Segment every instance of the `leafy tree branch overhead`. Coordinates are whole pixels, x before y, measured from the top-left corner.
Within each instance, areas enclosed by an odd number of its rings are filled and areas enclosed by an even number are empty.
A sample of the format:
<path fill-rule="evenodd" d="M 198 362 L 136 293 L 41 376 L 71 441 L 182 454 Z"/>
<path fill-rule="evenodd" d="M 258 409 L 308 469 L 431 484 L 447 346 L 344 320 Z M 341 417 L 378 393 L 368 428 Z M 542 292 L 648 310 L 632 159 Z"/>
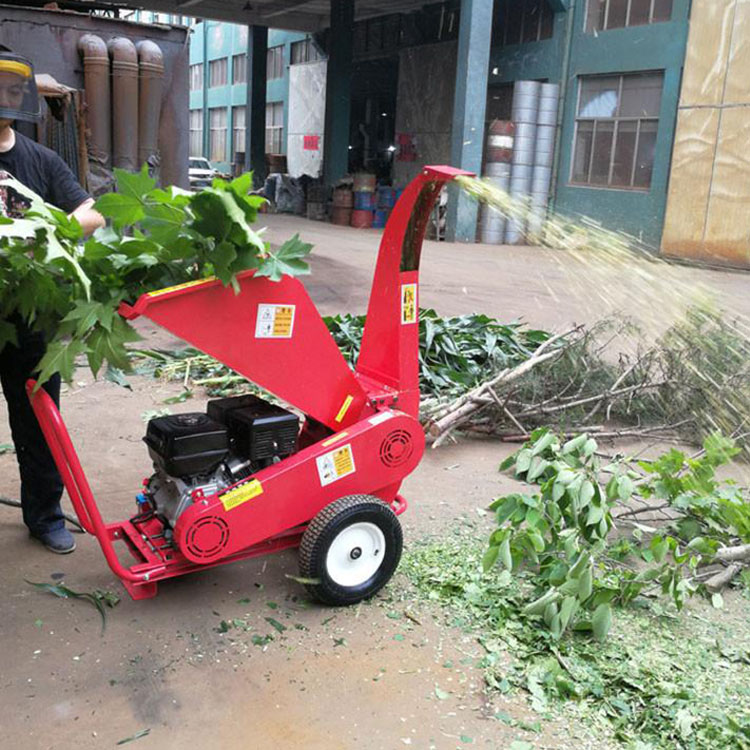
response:
<path fill-rule="evenodd" d="M 141 293 L 213 275 L 239 292 L 235 274 L 250 268 L 276 282 L 284 275 L 300 275 L 310 273 L 306 258 L 312 248 L 296 235 L 274 251 L 253 226 L 264 198 L 248 194 L 253 176 L 249 172 L 230 182 L 215 180 L 212 186 L 194 194 L 175 187 L 159 189 L 144 167 L 139 174 L 115 169 L 117 192 L 101 196 L 95 206 L 111 223 L 84 241 L 82 230 L 76 219 L 49 205 L 14 179 L 1 182 L 25 196 L 31 204 L 22 220 L 0 217 L 0 348 L 16 339 L 14 320 L 24 319 L 34 330 L 44 331 L 49 337 L 48 351 L 39 364 L 41 383 L 57 372 L 70 382 L 77 355 L 85 355 L 95 376 L 103 367 L 130 370 L 127 344 L 138 339 L 135 329 L 115 312 L 121 301 L 136 299 Z"/>

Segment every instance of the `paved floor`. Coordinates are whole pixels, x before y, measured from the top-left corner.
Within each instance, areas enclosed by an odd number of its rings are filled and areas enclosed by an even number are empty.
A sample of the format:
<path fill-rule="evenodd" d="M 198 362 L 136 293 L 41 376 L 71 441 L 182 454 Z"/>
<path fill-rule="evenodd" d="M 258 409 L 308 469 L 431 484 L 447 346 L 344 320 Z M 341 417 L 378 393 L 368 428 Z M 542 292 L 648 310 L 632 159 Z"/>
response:
<path fill-rule="evenodd" d="M 387 750 L 405 745 L 442 750 L 469 746 L 500 748 L 521 737 L 538 747 L 604 750 L 606 741 L 574 739 L 575 728 L 545 724 L 542 735 L 526 735 L 491 718 L 498 708 L 518 719 L 530 719 L 523 696 L 487 698 L 476 662 L 482 654 L 475 638 L 444 626 L 428 607 L 415 623 L 404 616 L 406 584 L 398 577 L 371 606 L 330 611 L 308 604 L 295 580 L 296 560 L 293 551 L 218 568 L 163 584 L 157 599 L 141 602 L 123 601 L 110 615 L 107 630 L 102 637 L 96 612 L 86 604 L 38 593 L 25 582 L 63 579 L 74 589 L 123 591 L 106 566 L 94 538 L 82 537 L 76 554 L 59 559 L 29 540 L 16 509 L 0 507 L 0 640 L 3 650 L 0 688 L 2 748 L 108 748 L 142 730 L 151 730 L 132 747 L 232 750 L 251 747 Z M 572 265 L 549 250 L 427 243 L 423 256 L 422 303 L 448 315 L 479 311 L 507 320 L 521 316 L 533 325 L 559 329 L 574 321 L 592 321 L 615 309 L 623 309 L 645 322 L 666 326 L 674 292 L 682 305 L 705 285 L 723 308 L 746 316 L 750 314 L 749 276 L 658 264 L 638 271 L 597 259 Z M 150 465 L 142 439 L 145 410 L 165 409 L 165 399 L 180 392 L 180 386 L 134 377 L 132 392 L 91 378 L 81 370 L 63 396 L 63 413 L 106 520 L 116 520 L 133 512 L 133 496 Z M 473 518 L 479 536 L 486 538 L 489 521 L 476 513 L 492 498 L 509 490 L 510 480 L 497 474 L 497 465 L 512 448 L 475 441 L 430 451 L 403 487 L 411 506 L 404 518 L 407 545 L 432 533 L 443 534 Z M 380 233 L 332 226 L 285 216 L 268 216 L 268 236 L 277 243 L 298 232 L 315 247 L 308 287 L 321 312 L 365 311 Z M 19 496 L 15 456 L 0 454 L 0 495 Z M 10 442 L 4 403 L 0 402 L 0 444 Z M 172 406 L 174 412 L 203 409 L 203 398 Z M 253 636 L 275 636 L 265 647 L 254 644 Z M 148 344 L 159 338 L 157 331 L 144 327 Z M 281 634 L 268 623 L 269 616 L 285 625 Z M 221 621 L 237 622 L 225 633 Z"/>

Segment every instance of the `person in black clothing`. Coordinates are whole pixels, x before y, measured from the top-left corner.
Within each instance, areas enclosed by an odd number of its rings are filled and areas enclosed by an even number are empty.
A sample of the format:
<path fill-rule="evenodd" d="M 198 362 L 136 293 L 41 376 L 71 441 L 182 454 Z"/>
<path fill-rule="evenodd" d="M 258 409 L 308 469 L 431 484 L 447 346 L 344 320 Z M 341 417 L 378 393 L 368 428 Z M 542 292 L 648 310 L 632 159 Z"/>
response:
<path fill-rule="evenodd" d="M 44 335 L 34 331 L 16 314 L 9 319 L 16 327 L 17 344 L 7 343 L 0 353 L 0 380 L 8 407 L 9 419 L 21 477 L 21 501 L 24 521 L 32 535 L 53 552 L 66 553 L 75 550 L 75 540 L 65 527 L 60 502 L 63 485 L 25 392 L 25 381 L 32 376 L 46 348 Z M 31 62 L 0 45 L 0 180 L 13 177 L 51 204 L 76 217 L 87 234 L 104 225 L 104 218 L 93 209 L 93 200 L 80 185 L 64 161 L 53 151 L 14 131 L 12 125 L 15 119 L 36 120 L 40 116 Z M 0 185 L 0 215 L 18 219 L 28 206 L 24 198 L 9 187 Z M 59 407 L 60 379 L 56 375 L 43 386 Z"/>

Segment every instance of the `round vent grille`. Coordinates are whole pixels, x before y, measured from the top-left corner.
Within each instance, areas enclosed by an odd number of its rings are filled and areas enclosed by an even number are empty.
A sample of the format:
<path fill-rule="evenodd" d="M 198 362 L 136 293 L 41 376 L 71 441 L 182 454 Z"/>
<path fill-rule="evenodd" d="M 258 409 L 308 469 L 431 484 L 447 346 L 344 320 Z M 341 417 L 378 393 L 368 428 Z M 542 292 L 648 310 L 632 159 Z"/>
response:
<path fill-rule="evenodd" d="M 405 463 L 411 457 L 414 448 L 411 434 L 404 430 L 395 430 L 387 435 L 380 447 L 380 457 L 383 464 L 389 467 L 397 467 Z"/>
<path fill-rule="evenodd" d="M 194 523 L 187 532 L 186 539 L 187 550 L 191 558 L 197 560 L 207 560 L 217 557 L 227 545 L 229 538 L 229 527 L 225 520 L 217 516 L 209 516 L 201 518 Z"/>

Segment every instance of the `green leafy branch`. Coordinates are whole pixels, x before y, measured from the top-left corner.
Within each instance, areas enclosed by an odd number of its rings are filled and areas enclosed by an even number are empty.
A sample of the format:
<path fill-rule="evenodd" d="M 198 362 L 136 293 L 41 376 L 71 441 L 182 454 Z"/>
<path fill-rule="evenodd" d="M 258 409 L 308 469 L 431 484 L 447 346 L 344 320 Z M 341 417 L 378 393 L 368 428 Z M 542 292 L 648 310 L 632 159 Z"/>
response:
<path fill-rule="evenodd" d="M 733 441 L 716 434 L 707 437 L 700 458 L 689 458 L 675 449 L 655 460 L 638 462 L 635 469 L 623 458 L 617 458 L 602 467 L 595 440 L 585 433 L 565 442 L 547 428 L 539 428 L 522 448 L 500 465 L 537 491 L 507 494 L 491 503 L 499 527 L 492 533 L 482 564 L 487 571 L 499 562 L 507 579 L 514 573 L 530 574 L 537 596 L 523 608 L 525 615 L 541 620 L 556 640 L 569 630 L 591 631 L 598 640 L 605 640 L 612 622 L 612 605 L 627 605 L 638 597 L 660 592 L 670 597 L 679 610 L 696 591 L 705 589 L 699 568 L 721 561 L 720 547 L 737 541 L 746 542 L 750 533 L 750 503 L 735 483 L 715 479 L 715 469 L 729 462 L 738 451 Z M 630 536 L 614 534 L 618 525 L 633 528 Z M 670 511 L 656 527 L 652 515 L 666 510 Z"/>
<path fill-rule="evenodd" d="M 49 339 L 48 351 L 40 363 L 40 383 L 59 372 L 69 382 L 78 356 L 85 355 L 95 376 L 105 363 L 111 372 L 130 371 L 130 359 L 126 346 L 139 338 L 130 324 L 115 313 L 122 300 L 132 301 L 145 292 L 214 275 L 238 293 L 237 273 L 249 269 L 276 282 L 283 276 L 310 273 L 305 259 L 312 247 L 295 236 L 274 251 L 253 227 L 265 198 L 248 194 L 253 176 L 247 173 L 232 181 L 215 180 L 212 186 L 194 194 L 175 187 L 159 189 L 145 167 L 137 174 L 115 169 L 117 192 L 100 197 L 95 206 L 111 223 L 85 240 L 77 220 L 52 207 L 13 179 L 2 182 L 25 196 L 31 205 L 22 219 L 0 218 L 0 347 L 17 341 L 14 320 L 23 319 L 33 330 L 45 332 Z"/>

